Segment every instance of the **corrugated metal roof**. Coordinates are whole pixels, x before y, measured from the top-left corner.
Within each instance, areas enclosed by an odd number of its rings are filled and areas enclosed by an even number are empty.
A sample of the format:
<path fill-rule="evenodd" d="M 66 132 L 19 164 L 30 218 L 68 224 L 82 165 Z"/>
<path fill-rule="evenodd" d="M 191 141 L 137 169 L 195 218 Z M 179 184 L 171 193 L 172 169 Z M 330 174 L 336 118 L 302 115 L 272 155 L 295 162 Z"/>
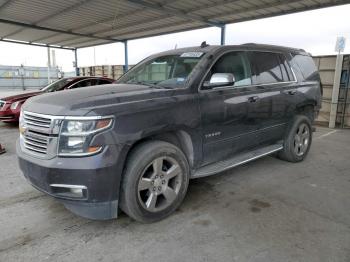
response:
<path fill-rule="evenodd" d="M 350 0 L 234 0 L 198 0 L 194 1 L 182 0 L 63 0 L 0 0 L 0 40 L 11 41 L 23 41 L 43 45 L 61 46 L 67 48 L 76 48 L 134 39 L 213 26 L 221 26 L 225 24 L 239 22 L 321 8 L 339 5 L 348 4 Z"/>

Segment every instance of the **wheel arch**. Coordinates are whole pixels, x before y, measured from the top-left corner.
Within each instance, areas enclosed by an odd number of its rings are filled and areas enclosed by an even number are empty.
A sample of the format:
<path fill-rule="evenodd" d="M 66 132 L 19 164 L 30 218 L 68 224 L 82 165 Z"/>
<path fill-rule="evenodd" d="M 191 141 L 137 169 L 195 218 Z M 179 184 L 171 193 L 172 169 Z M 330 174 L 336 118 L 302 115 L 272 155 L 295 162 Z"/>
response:
<path fill-rule="evenodd" d="M 316 115 L 316 105 L 314 102 L 310 101 L 309 102 L 298 105 L 296 109 L 296 114 L 304 115 L 308 117 L 313 124 L 314 119 L 315 121 Z"/>
<path fill-rule="evenodd" d="M 185 155 L 188 161 L 191 168 L 195 165 L 196 160 L 195 155 L 195 146 L 193 140 L 191 136 L 187 131 L 183 130 L 173 130 L 175 131 L 158 132 L 154 132 L 146 135 L 131 144 L 129 148 L 126 156 L 126 160 L 127 160 L 131 152 L 138 146 L 143 143 L 147 141 L 157 140 L 167 142 L 172 144 L 178 147 Z"/>

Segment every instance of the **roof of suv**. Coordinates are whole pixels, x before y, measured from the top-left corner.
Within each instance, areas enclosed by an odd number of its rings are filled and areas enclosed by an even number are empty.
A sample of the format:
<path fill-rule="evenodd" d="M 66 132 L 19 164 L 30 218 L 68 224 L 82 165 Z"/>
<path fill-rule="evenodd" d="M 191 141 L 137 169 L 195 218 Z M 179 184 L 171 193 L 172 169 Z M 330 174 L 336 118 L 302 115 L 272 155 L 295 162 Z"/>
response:
<path fill-rule="evenodd" d="M 245 43 L 247 44 L 237 45 L 227 45 L 223 46 L 219 45 L 207 45 L 203 47 L 199 46 L 182 48 L 170 50 L 156 54 L 156 56 L 163 55 L 167 55 L 183 53 L 188 52 L 202 52 L 206 53 L 218 50 L 224 48 L 230 48 L 228 47 L 240 49 L 245 48 L 263 50 L 269 51 L 284 52 L 290 52 L 304 54 L 308 54 L 305 50 L 296 48 L 282 46 L 272 45 L 263 44 L 249 43 Z"/>

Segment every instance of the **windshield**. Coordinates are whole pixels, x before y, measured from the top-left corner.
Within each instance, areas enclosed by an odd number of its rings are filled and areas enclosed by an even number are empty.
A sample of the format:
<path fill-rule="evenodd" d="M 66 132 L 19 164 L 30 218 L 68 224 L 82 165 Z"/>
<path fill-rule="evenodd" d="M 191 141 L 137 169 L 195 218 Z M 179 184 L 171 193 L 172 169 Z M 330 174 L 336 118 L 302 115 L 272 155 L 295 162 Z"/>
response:
<path fill-rule="evenodd" d="M 174 55 L 170 55 L 158 57 L 140 64 L 133 69 L 132 69 L 117 81 L 119 83 L 134 83 L 148 85 L 153 87 L 166 88 L 180 88 L 184 86 L 188 77 L 195 67 L 200 60 L 203 54 L 202 52 L 189 52 L 181 54 Z"/>
<path fill-rule="evenodd" d="M 44 86 L 41 90 L 45 92 L 52 92 L 62 90 L 67 84 L 73 80 L 72 78 L 65 78 L 58 80 L 50 84 L 45 87 Z"/>

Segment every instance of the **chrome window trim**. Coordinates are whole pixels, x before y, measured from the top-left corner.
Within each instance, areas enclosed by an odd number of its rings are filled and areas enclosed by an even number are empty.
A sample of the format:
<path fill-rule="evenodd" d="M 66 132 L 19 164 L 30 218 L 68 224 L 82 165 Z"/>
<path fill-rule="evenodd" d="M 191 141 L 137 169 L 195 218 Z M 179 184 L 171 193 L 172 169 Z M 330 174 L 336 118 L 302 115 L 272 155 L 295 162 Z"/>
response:
<path fill-rule="evenodd" d="M 93 77 L 89 77 L 91 78 L 85 78 L 78 81 L 72 84 L 65 88 L 63 88 L 67 90 L 72 89 L 72 87 L 84 81 L 90 80 L 94 80 L 99 78 Z M 96 86 L 94 85 L 88 85 L 91 86 Z M 87 87 L 89 86 L 84 86 Z M 75 89 L 74 87 L 73 89 Z"/>
<path fill-rule="evenodd" d="M 211 66 L 208 68 L 204 76 L 200 82 L 200 84 L 198 88 L 198 92 L 201 93 L 205 93 L 222 90 L 229 90 L 236 89 L 253 87 L 262 86 L 268 86 L 275 85 L 288 84 L 297 83 L 298 81 L 293 68 L 287 60 L 283 52 L 279 51 L 260 50 L 258 49 L 234 49 L 232 50 L 228 50 L 223 53 L 212 62 Z M 292 72 L 294 80 L 290 81 L 280 82 L 267 83 L 261 84 L 256 84 L 237 86 L 226 86 L 220 87 L 204 90 L 202 88 L 204 81 L 207 75 L 212 67 L 220 58 L 228 53 L 232 53 L 230 52 L 259 52 L 272 53 L 279 54 L 283 55 L 286 59 L 288 65 Z"/>

